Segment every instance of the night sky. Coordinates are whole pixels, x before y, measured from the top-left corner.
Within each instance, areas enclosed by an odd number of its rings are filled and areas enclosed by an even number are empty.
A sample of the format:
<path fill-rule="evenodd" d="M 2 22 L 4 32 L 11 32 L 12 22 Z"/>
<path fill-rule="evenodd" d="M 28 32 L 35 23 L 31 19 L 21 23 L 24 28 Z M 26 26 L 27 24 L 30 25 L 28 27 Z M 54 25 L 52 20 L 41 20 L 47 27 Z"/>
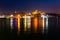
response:
<path fill-rule="evenodd" d="M 38 10 L 39 10 L 50 13 L 60 13 L 60 0 L 0 0 L 0 12 L 3 11 L 1 12 L 6 11 L 16 11 L 14 10 L 19 11 L 32 11 L 37 9 Z"/>

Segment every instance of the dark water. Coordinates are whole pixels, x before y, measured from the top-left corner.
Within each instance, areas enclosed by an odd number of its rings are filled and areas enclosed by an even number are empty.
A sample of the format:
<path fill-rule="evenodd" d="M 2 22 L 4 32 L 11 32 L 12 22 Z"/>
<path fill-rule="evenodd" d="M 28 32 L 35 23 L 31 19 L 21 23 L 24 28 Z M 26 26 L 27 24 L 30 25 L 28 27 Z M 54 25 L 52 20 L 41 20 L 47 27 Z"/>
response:
<path fill-rule="evenodd" d="M 32 30 L 29 34 L 28 32 L 24 33 L 23 28 L 24 24 L 23 26 L 23 22 L 21 22 L 21 27 L 22 25 L 21 30 L 21 31 L 18 35 L 17 30 L 15 27 L 13 30 L 11 30 L 9 25 L 6 24 L 6 20 L 4 19 L 0 19 L 0 40 L 56 40 L 60 39 L 60 16 L 58 20 L 57 21 L 56 17 L 52 17 L 54 18 L 49 18 L 49 20 L 48 25 L 49 23 L 48 28 L 48 32 L 46 33 L 45 31 L 42 35 L 42 30 L 41 28 L 41 32 L 32 33 L 34 32 Z M 21 21 L 22 21 L 22 20 L 21 19 Z"/>
<path fill-rule="evenodd" d="M 45 40 L 46 39 L 47 40 L 47 35 L 46 34 L 42 34 L 42 32 L 37 32 L 33 33 L 35 32 L 31 30 L 30 32 L 25 32 L 24 34 L 24 26 L 23 28 L 24 24 L 23 26 L 23 20 L 21 20 L 21 30 L 19 34 L 17 33 L 17 29 L 15 25 L 15 23 L 13 27 L 14 27 L 12 31 L 10 25 L 5 22 L 7 21 L 6 18 L 3 19 L 0 19 L 0 40 Z M 42 31 L 41 29 L 40 31 Z M 9 22 L 8 21 L 8 23 L 9 23 Z M 33 29 L 33 28 L 32 27 L 32 29 Z M 38 31 L 39 31 L 39 30 L 38 29 Z"/>
<path fill-rule="evenodd" d="M 0 39 L 3 40 L 10 40 L 8 39 L 13 40 L 40 40 L 38 39 L 42 40 L 46 40 L 45 39 L 47 40 L 47 38 L 46 34 L 45 36 L 39 33 L 22 33 L 18 34 L 15 32 L 1 32 L 0 35 Z"/>
<path fill-rule="evenodd" d="M 48 25 L 49 23 L 48 30 L 48 39 L 53 40 L 51 39 L 56 40 L 60 40 L 60 17 L 56 18 L 58 17 L 51 17 L 50 19 L 49 17 L 49 21 Z"/>

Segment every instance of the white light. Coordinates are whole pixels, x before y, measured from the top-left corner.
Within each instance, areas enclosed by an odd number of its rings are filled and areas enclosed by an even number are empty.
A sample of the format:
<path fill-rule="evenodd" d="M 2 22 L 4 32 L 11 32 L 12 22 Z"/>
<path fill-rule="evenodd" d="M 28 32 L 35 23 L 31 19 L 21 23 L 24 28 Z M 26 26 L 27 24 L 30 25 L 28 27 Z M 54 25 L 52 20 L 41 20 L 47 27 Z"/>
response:
<path fill-rule="evenodd" d="M 27 29 L 27 31 L 30 31 L 31 23 L 30 24 L 31 20 L 31 16 L 23 16 L 23 17 L 25 20 L 24 24 L 25 22 L 25 29 Z"/>
<path fill-rule="evenodd" d="M 49 16 L 47 15 L 42 15 L 41 17 L 47 18 Z"/>
<path fill-rule="evenodd" d="M 1 15 L 0 18 L 5 18 L 5 16 L 3 15 Z"/>
<path fill-rule="evenodd" d="M 48 31 L 48 16 L 47 14 L 46 21 L 46 34 Z"/>
<path fill-rule="evenodd" d="M 31 20 L 29 15 L 28 20 L 28 28 L 30 28 L 30 24 Z"/>
<path fill-rule="evenodd" d="M 43 31 L 42 31 L 44 34 L 44 24 L 45 26 L 44 21 L 44 15 L 42 16 L 43 18 Z"/>
<path fill-rule="evenodd" d="M 10 15 L 10 17 L 13 17 L 13 15 Z"/>
<path fill-rule="evenodd" d="M 26 23 L 27 27 L 27 31 L 30 32 L 31 30 L 31 17 L 29 16 L 27 16 L 26 20 L 27 18 L 27 25 Z"/>
<path fill-rule="evenodd" d="M 30 18 L 30 16 L 23 16 L 23 18 Z"/>
<path fill-rule="evenodd" d="M 41 32 L 45 33 L 44 32 L 45 23 L 44 22 L 46 17 L 46 34 L 48 30 L 48 15 L 43 15 L 41 16 L 43 19 L 43 31 Z"/>
<path fill-rule="evenodd" d="M 12 19 L 11 17 L 10 22 L 11 29 L 13 29 L 13 17 Z"/>

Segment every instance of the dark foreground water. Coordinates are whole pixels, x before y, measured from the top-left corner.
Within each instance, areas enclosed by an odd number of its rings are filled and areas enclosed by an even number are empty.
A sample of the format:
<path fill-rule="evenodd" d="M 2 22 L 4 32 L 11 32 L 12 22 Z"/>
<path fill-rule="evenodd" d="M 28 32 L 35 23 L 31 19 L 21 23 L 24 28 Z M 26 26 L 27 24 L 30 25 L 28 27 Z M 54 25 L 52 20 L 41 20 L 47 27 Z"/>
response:
<path fill-rule="evenodd" d="M 9 25 L 6 25 L 5 18 L 4 21 L 2 20 L 0 21 L 0 40 L 60 40 L 60 17 L 59 20 L 57 20 L 56 18 L 53 19 L 53 18 L 49 18 L 49 22 L 48 23 L 49 25 L 48 25 L 48 30 L 47 31 L 48 31 L 48 33 L 44 33 L 43 35 L 41 32 L 40 33 L 23 33 L 23 22 L 22 22 L 22 25 L 21 25 L 22 27 L 21 27 L 21 30 L 22 30 L 21 33 L 17 34 L 17 31 L 16 30 L 17 30 L 17 28 L 16 29 L 14 27 L 13 32 L 10 32 L 11 29 L 10 29 L 10 26 Z M 32 27 L 34 27 L 32 26 Z M 57 21 L 58 21 L 58 22 Z M 9 23 L 9 22 L 8 22 Z M 33 29 L 33 28 L 32 28 Z M 42 28 L 41 29 L 42 29 Z"/>
<path fill-rule="evenodd" d="M 47 33 L 49 34 L 44 34 L 44 35 L 40 33 L 22 33 L 18 34 L 15 32 L 0 32 L 0 40 L 59 40 L 60 38 L 60 33 L 55 31 L 56 32 Z"/>
<path fill-rule="evenodd" d="M 45 31 L 43 35 L 42 32 L 37 33 L 29 32 L 30 33 L 26 32 L 25 34 L 22 30 L 18 35 L 17 31 L 13 31 L 15 30 L 11 31 L 7 29 L 3 29 L 5 30 L 1 29 L 0 34 L 0 40 L 60 40 L 60 26 L 59 29 L 57 25 L 57 28 L 55 28 L 50 26 L 48 29 L 48 32 L 46 34 Z"/>
<path fill-rule="evenodd" d="M 41 34 L 39 33 L 22 33 L 18 34 L 14 32 L 1 32 L 0 35 L 0 40 L 47 40 L 46 34 L 45 37 Z"/>

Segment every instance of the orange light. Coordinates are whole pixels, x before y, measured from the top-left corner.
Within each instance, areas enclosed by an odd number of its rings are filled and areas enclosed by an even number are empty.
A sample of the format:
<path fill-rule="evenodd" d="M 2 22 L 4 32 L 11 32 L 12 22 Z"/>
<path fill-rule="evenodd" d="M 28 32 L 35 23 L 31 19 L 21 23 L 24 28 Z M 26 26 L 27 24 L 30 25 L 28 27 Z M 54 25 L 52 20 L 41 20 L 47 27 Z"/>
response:
<path fill-rule="evenodd" d="M 33 15 L 38 14 L 38 10 L 34 10 L 36 11 L 32 12 Z"/>
<path fill-rule="evenodd" d="M 34 18 L 34 28 L 35 32 L 37 32 L 38 20 L 37 18 Z"/>
<path fill-rule="evenodd" d="M 18 20 L 18 34 L 20 31 L 20 17 L 22 16 L 18 15 L 17 14 Z"/>

